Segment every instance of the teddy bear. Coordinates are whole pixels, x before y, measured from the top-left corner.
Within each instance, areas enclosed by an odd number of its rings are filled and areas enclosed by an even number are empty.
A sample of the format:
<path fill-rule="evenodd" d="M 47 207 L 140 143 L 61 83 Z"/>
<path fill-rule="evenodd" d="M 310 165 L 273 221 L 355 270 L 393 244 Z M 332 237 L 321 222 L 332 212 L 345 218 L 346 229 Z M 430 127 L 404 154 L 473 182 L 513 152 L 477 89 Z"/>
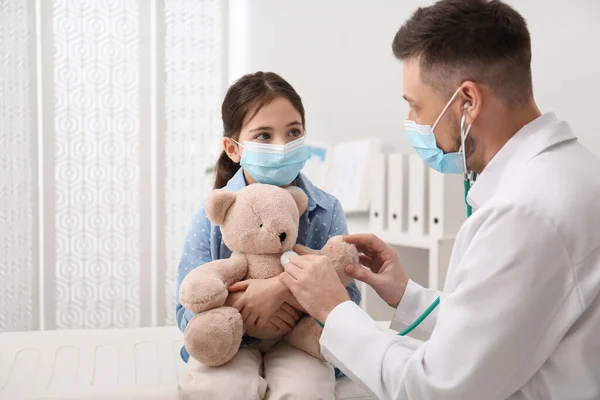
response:
<path fill-rule="evenodd" d="M 300 217 L 308 208 L 308 198 L 301 188 L 294 187 L 282 188 L 266 184 L 254 183 L 236 192 L 221 188 L 211 192 L 204 206 L 207 218 L 220 227 L 224 243 L 232 252 L 230 258 L 212 261 L 192 270 L 184 279 L 180 287 L 180 302 L 182 306 L 196 314 L 189 322 L 184 332 L 184 343 L 190 355 L 207 366 L 220 366 L 231 360 L 238 351 L 244 334 L 258 338 L 262 337 L 261 328 L 254 325 L 246 326 L 238 310 L 228 306 L 229 286 L 239 281 L 249 279 L 267 279 L 281 274 L 283 270 L 280 259 L 282 254 L 291 250 L 299 254 L 318 254 L 327 256 L 344 286 L 348 286 L 353 280 L 344 271 L 347 264 L 358 263 L 359 257 L 355 246 L 343 241 L 341 236 L 332 236 L 322 250 L 312 250 L 296 244 Z M 324 359 L 320 352 L 319 340 L 322 329 L 314 319 L 305 314 L 298 322 L 292 331 L 281 339 L 293 346 L 319 359 Z"/>

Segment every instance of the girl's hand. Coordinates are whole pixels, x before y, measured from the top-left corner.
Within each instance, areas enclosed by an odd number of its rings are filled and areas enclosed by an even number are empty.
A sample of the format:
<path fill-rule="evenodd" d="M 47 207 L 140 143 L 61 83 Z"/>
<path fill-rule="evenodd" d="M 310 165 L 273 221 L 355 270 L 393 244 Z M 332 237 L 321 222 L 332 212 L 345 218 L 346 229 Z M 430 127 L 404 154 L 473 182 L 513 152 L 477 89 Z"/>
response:
<path fill-rule="evenodd" d="M 225 305 L 226 306 L 231 307 L 243 296 L 244 292 L 240 292 L 242 291 L 238 292 L 230 292 L 226 300 Z"/>
<path fill-rule="evenodd" d="M 291 332 L 296 325 L 297 321 L 293 315 L 297 315 L 297 311 L 287 303 L 283 303 L 279 309 L 269 318 L 265 326 L 261 328 L 260 335 L 255 337 L 262 339 L 271 339 L 281 337 Z M 225 305 L 231 307 L 245 294 L 242 290 L 238 292 L 232 292 L 228 297 Z M 250 326 L 247 323 L 246 326 Z"/>
<path fill-rule="evenodd" d="M 281 308 L 276 311 L 267 322 L 264 327 L 260 329 L 260 334 L 255 336 L 260 339 L 271 339 L 281 337 L 292 332 L 297 322 L 293 316 L 294 310 L 288 303 L 283 303 Z"/>
<path fill-rule="evenodd" d="M 287 303 L 283 303 L 279 309 L 271 316 L 267 322 L 267 326 L 270 324 L 278 328 L 281 335 L 286 334 L 292 331 L 296 324 L 300 316 L 298 312 L 291 306 Z"/>
<path fill-rule="evenodd" d="M 263 328 L 270 319 L 282 306 L 286 300 L 287 296 L 287 288 L 279 282 L 278 277 L 268 279 L 252 279 L 235 283 L 229 287 L 229 292 L 237 292 L 244 291 L 240 298 L 236 300 L 232 306 L 240 311 L 243 320 L 248 324 Z M 290 316 L 294 323 L 299 319 L 298 313 L 290 307 L 293 313 L 285 312 Z"/>

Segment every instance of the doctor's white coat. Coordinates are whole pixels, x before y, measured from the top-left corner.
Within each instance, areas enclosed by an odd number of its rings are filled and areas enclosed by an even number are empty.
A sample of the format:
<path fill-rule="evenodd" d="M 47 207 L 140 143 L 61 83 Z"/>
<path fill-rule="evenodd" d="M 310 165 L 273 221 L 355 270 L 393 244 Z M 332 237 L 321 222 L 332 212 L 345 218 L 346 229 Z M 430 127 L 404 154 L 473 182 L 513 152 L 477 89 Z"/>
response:
<path fill-rule="evenodd" d="M 600 209 L 600 161 L 578 142 L 565 122 L 558 121 L 553 114 L 545 114 L 524 127 L 500 151 L 487 166 L 471 189 L 468 200 L 475 212 L 461 228 L 456 239 L 443 293 L 422 288 L 411 280 L 394 317 L 405 324 L 411 323 L 441 294 L 441 303 L 419 328 L 432 336 L 425 343 L 378 330 L 370 317 L 351 302 L 341 304 L 328 317 L 321 340 L 322 351 L 328 360 L 380 399 L 445 399 L 468 400 L 525 399 L 600 400 Z"/>

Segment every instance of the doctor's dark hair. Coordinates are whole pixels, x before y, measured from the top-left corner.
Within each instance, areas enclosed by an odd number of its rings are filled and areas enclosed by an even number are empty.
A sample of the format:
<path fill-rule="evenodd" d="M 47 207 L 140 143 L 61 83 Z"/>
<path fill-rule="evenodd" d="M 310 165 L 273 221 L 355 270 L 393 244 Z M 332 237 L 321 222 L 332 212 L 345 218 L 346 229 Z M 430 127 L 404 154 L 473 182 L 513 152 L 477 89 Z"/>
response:
<path fill-rule="evenodd" d="M 287 99 L 300 114 L 302 125 L 305 126 L 305 111 L 300 97 L 291 85 L 279 75 L 271 72 L 257 72 L 242 77 L 229 87 L 223 102 L 222 107 L 223 135 L 237 140 L 244 124 L 252 119 L 261 108 L 280 97 Z M 232 161 L 223 149 L 216 165 L 216 174 L 214 189 L 222 189 L 240 168 L 240 164 Z"/>
<path fill-rule="evenodd" d="M 525 103 L 533 97 L 531 69 L 531 40 L 526 21 L 519 13 L 508 5 L 498 0 L 442 0 L 428 7 L 420 8 L 404 23 L 395 36 L 392 46 L 394 55 L 400 60 L 413 59 L 419 62 L 421 77 L 425 83 L 448 96 L 465 80 L 469 80 L 486 85 L 509 107 L 516 107 Z"/>

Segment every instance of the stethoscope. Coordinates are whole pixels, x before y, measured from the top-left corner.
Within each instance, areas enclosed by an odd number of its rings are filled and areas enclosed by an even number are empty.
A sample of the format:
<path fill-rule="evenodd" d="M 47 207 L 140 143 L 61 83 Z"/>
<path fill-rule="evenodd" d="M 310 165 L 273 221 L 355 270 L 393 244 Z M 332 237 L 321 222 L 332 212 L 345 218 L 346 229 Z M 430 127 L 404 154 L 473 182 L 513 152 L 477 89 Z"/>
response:
<path fill-rule="evenodd" d="M 405 336 L 416 328 L 433 312 L 440 302 L 440 297 L 438 297 L 414 322 L 402 331 L 397 334 L 399 336 Z M 473 172 L 464 174 L 464 195 L 466 206 L 467 219 L 472 215 L 472 206 L 468 203 L 467 198 L 471 185 L 476 179 L 476 174 Z M 292 255 L 298 255 L 294 252 L 286 252 L 281 257 L 281 263 L 285 266 Z M 317 319 L 315 319 L 318 324 L 321 328 L 324 328 L 324 324 Z"/>
<path fill-rule="evenodd" d="M 464 191 L 464 199 L 466 206 L 466 214 L 468 219 L 472 213 L 472 207 L 468 201 L 468 194 L 472 184 L 476 179 L 476 173 L 467 169 L 466 162 L 465 141 L 470 129 L 471 128 L 466 126 L 466 110 L 469 104 L 465 104 L 465 110 L 461 119 L 461 152 L 463 161 Z M 416 328 L 433 312 L 440 302 L 440 297 L 438 297 L 414 322 L 402 331 L 397 334 L 399 336 L 405 336 Z M 289 258 L 293 255 L 298 255 L 292 251 L 288 251 L 282 255 L 280 260 L 283 267 L 289 262 Z M 324 328 L 324 324 L 317 319 L 315 319 L 318 324 L 321 328 Z"/>
<path fill-rule="evenodd" d="M 472 207 L 468 201 L 468 194 L 472 184 L 476 179 L 476 173 L 472 171 L 468 171 L 466 161 L 465 141 L 470 129 L 471 128 L 466 126 L 466 110 L 469 104 L 465 104 L 463 115 L 461 119 L 461 152 L 463 161 L 464 193 L 464 199 L 466 206 L 466 214 L 468 219 L 472 213 Z M 440 297 L 438 297 L 412 324 L 398 334 L 398 336 L 405 336 L 417 327 L 433 312 L 440 302 Z M 323 324 L 318 323 L 323 327 Z"/>
<path fill-rule="evenodd" d="M 398 336 L 405 336 L 421 324 L 434 310 L 438 306 L 440 302 L 440 297 L 437 297 L 435 301 L 409 326 L 398 334 Z M 467 218 L 471 217 L 472 211 L 472 206 L 468 203 L 467 198 L 472 182 L 474 182 L 476 178 L 476 174 L 473 172 L 469 173 L 464 173 L 464 194 L 466 206 L 466 210 Z M 317 322 L 323 327 L 323 326 L 318 320 Z"/>

